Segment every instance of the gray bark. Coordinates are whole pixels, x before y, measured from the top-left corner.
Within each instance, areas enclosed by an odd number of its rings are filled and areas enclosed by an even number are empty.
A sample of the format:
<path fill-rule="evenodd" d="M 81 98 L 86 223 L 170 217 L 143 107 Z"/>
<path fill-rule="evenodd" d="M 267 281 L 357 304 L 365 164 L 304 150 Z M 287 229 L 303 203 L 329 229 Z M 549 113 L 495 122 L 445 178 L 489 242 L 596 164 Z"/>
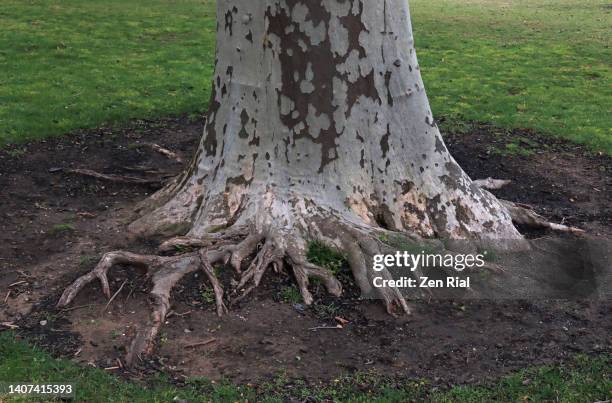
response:
<path fill-rule="evenodd" d="M 134 231 L 187 232 L 196 237 L 234 223 L 254 223 L 259 230 L 285 232 L 321 233 L 312 217 L 333 216 L 358 228 L 382 228 L 430 237 L 496 239 L 520 239 L 507 211 L 492 195 L 476 186 L 452 158 L 444 144 L 430 108 L 415 50 L 407 0 L 327 0 L 319 2 L 300 0 L 226 0 L 218 2 L 217 56 L 208 119 L 200 147 L 188 172 L 177 182 L 157 195 L 156 209 L 131 225 Z"/>

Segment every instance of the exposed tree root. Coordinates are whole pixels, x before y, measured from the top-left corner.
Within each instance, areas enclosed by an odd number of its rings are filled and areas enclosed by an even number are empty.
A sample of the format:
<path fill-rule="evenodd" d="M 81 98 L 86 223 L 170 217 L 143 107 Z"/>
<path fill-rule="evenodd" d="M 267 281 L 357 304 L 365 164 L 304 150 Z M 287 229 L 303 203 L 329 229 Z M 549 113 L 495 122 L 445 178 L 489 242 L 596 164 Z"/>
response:
<path fill-rule="evenodd" d="M 112 298 L 108 279 L 108 272 L 114 265 L 125 265 L 146 269 L 152 283 L 150 297 L 152 312 L 147 324 L 139 329 L 128 350 L 126 360 L 128 366 L 133 365 L 138 359 L 153 352 L 155 340 L 170 311 L 171 305 L 171 292 L 175 285 L 186 275 L 200 269 L 205 273 L 214 290 L 217 315 L 222 316 L 228 313 L 224 289 L 213 267 L 217 263 L 231 263 L 239 277 L 234 283 L 233 294 L 238 295 L 230 301 L 234 305 L 251 293 L 260 283 L 268 268 L 272 267 L 277 271 L 281 271 L 285 266 L 285 259 L 291 263 L 296 281 L 306 304 L 312 304 L 313 298 L 308 288 L 309 278 L 319 278 L 331 294 L 339 297 L 343 289 L 340 283 L 329 270 L 306 262 L 302 255 L 296 254 L 289 255 L 276 237 L 259 235 L 238 236 L 245 231 L 240 226 L 236 230 L 215 234 L 203 239 L 184 237 L 174 238 L 161 245 L 160 250 L 167 253 L 178 250 L 184 252 L 183 248 L 196 249 L 192 252 L 187 252 L 173 256 L 141 255 L 123 251 L 107 252 L 92 271 L 78 278 L 65 290 L 57 305 L 61 308 L 66 307 L 86 285 L 96 280 L 100 281 L 104 295 L 108 298 Z M 254 254 L 246 270 L 239 268 Z"/>
<path fill-rule="evenodd" d="M 183 162 L 182 158 L 174 152 L 160 146 L 160 145 L 153 143 L 143 143 L 144 145 L 149 147 L 153 150 L 165 156 L 170 159 L 174 160 L 179 163 Z"/>
<path fill-rule="evenodd" d="M 217 313 L 221 315 L 228 311 L 223 302 L 223 291 L 211 268 L 211 261 L 220 261 L 224 254 L 217 250 L 166 257 L 162 256 L 142 255 L 121 251 L 117 251 L 106 253 L 94 270 L 80 277 L 65 290 L 57 305 L 62 308 L 71 303 L 78 293 L 88 284 L 97 279 L 101 282 L 103 293 L 111 299 L 108 278 L 108 271 L 115 265 L 122 264 L 147 269 L 153 283 L 153 287 L 150 294 L 153 311 L 147 325 L 141 328 L 132 342 L 126 358 L 127 364 L 131 365 L 143 354 L 150 354 L 153 349 L 155 339 L 170 309 L 170 297 L 171 291 L 178 281 L 186 275 L 202 267 L 212 284 L 217 298 Z"/>
<path fill-rule="evenodd" d="M 522 204 L 500 199 L 501 203 L 508 211 L 514 223 L 534 228 L 543 228 L 561 232 L 565 232 L 577 234 L 581 234 L 585 232 L 584 230 L 578 228 L 550 222 L 538 214 L 529 206 Z M 473 183 L 483 189 L 492 190 L 498 190 L 512 182 L 509 180 L 503 180 L 488 178 L 486 179 L 473 181 Z"/>
<path fill-rule="evenodd" d="M 164 183 L 164 178 L 159 177 L 148 179 L 126 176 L 110 174 L 105 174 L 94 171 L 87 169 L 65 169 L 62 171 L 69 173 L 86 176 L 117 183 L 140 184 L 147 185 L 151 184 L 155 184 L 159 185 Z"/>
<path fill-rule="evenodd" d="M 147 324 L 138 331 L 128 350 L 127 365 L 133 365 L 138 358 L 153 351 L 155 340 L 171 308 L 171 290 L 187 274 L 199 270 L 204 272 L 214 291 L 217 315 L 221 316 L 228 313 L 228 307 L 241 301 L 259 286 L 268 269 L 272 268 L 277 272 L 290 270 L 306 305 L 312 304 L 315 300 L 309 289 L 311 279 L 318 279 L 332 296 L 341 296 L 342 285 L 331 271 L 308 262 L 306 256 L 307 235 L 314 232 L 307 228 L 316 228 L 317 237 L 328 240 L 345 253 L 355 281 L 364 296 L 381 298 L 389 314 L 395 315 L 412 312 L 404 296 L 396 287 L 373 287 L 373 276 L 380 276 L 384 280 L 394 280 L 391 272 L 387 269 L 377 272 L 372 271 L 371 262 L 375 255 L 396 253 L 390 246 L 381 241 L 376 231 L 369 227 L 361 227 L 328 212 L 309 216 L 307 226 L 282 226 L 272 220 L 260 226 L 259 231 L 243 220 L 239 224 L 233 221 L 221 231 L 204 235 L 200 237 L 184 236 L 173 238 L 161 244 L 158 251 L 164 255 L 140 255 L 122 251 L 109 252 L 105 254 L 95 269 L 79 278 L 65 290 L 58 303 L 58 307 L 64 307 L 72 302 L 80 290 L 96 279 L 100 281 L 104 295 L 111 298 L 107 272 L 115 265 L 120 264 L 143 268 L 147 270 L 153 285 L 150 295 L 152 312 Z M 516 203 L 501 201 L 516 223 L 568 232 L 581 233 L 578 229 L 548 222 L 530 209 Z M 227 294 L 213 267 L 216 263 L 230 264 L 234 271 L 234 278 L 231 283 L 231 289 Z M 443 242 L 423 239 L 415 235 L 403 235 L 405 242 L 433 246 L 446 252 Z M 482 187 L 497 188 L 508 181 L 498 181 L 490 178 L 479 182 Z M 422 273 L 417 267 L 413 275 L 419 277 Z M 268 229 L 262 232 L 261 227 Z"/>
<path fill-rule="evenodd" d="M 229 312 L 223 300 L 224 292 L 223 288 L 215 273 L 214 269 L 210 263 L 207 255 L 204 250 L 200 250 L 199 254 L 201 261 L 203 270 L 207 276 L 213 288 L 215 296 L 218 316 L 220 317 Z"/>
<path fill-rule="evenodd" d="M 478 180 L 474 180 L 473 183 L 477 186 L 483 189 L 492 190 L 497 190 L 502 188 L 508 185 L 513 181 L 509 180 L 494 179 L 489 177 L 489 178 Z"/>
<path fill-rule="evenodd" d="M 585 232 L 584 230 L 578 228 L 550 222 L 529 208 L 513 202 L 505 200 L 499 200 L 508 210 L 513 220 L 516 224 L 523 225 L 534 228 L 543 228 L 561 232 L 565 232 L 577 234 L 581 234 Z"/>

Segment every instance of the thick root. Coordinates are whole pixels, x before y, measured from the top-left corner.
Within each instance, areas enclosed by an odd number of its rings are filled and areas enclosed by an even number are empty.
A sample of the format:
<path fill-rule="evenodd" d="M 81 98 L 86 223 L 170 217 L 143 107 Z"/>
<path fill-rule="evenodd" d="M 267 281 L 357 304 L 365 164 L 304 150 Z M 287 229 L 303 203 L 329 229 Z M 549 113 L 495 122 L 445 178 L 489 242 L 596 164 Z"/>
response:
<path fill-rule="evenodd" d="M 411 310 L 404 296 L 396 288 L 392 289 L 387 287 L 377 288 L 372 287 L 372 278 L 373 273 L 368 266 L 369 259 L 376 254 L 380 253 L 380 245 L 372 239 L 368 238 L 362 238 L 360 242 L 351 240 L 347 240 L 344 247 L 347 252 L 347 259 L 351 268 L 354 279 L 364 295 L 372 295 L 375 293 L 382 299 L 388 313 L 394 317 L 402 313 L 411 314 Z M 383 270 L 379 275 L 386 279 L 392 279 L 391 275 L 387 270 Z"/>
<path fill-rule="evenodd" d="M 223 300 L 224 292 L 223 288 L 215 273 L 214 269 L 210 263 L 207 255 L 205 251 L 201 250 L 199 253 L 203 270 L 207 276 L 213 288 L 215 296 L 217 309 L 217 315 L 220 317 L 228 313 L 228 310 Z"/>
<path fill-rule="evenodd" d="M 243 241 L 239 243 L 233 251 L 231 255 L 230 262 L 236 273 L 241 274 L 242 270 L 241 271 L 242 262 L 255 251 L 258 245 L 264 237 L 258 234 L 249 234 Z"/>
<path fill-rule="evenodd" d="M 501 203 L 508 211 L 512 219 L 515 224 L 523 225 L 534 228 L 542 228 L 560 232 L 565 232 L 577 234 L 581 234 L 586 231 L 578 228 L 550 222 L 543 217 L 537 214 L 531 207 L 510 201 L 499 199 Z M 498 190 L 511 183 L 511 180 L 503 180 L 488 178 L 480 180 L 474 180 L 473 184 L 483 189 L 490 190 Z"/>
<path fill-rule="evenodd" d="M 117 264 L 126 264 L 146 268 L 160 258 L 153 256 L 140 255 L 122 251 L 113 251 L 105 254 L 94 270 L 80 277 L 65 289 L 57 305 L 60 308 L 66 307 L 86 285 L 97 279 L 100 281 L 104 295 L 109 299 L 111 298 L 110 288 L 107 275 L 110 268 Z"/>
<path fill-rule="evenodd" d="M 329 293 L 337 297 L 341 296 L 342 292 L 342 285 L 329 270 L 306 262 L 294 263 L 292 266 L 295 279 L 297 283 L 305 305 L 311 305 L 314 301 L 313 297 L 308 288 L 310 278 L 316 278 L 322 281 Z"/>
<path fill-rule="evenodd" d="M 237 303 L 243 299 L 259 285 L 268 267 L 279 259 L 282 259 L 284 255 L 284 251 L 275 245 L 273 241 L 266 239 L 262 247 L 246 271 L 242 273 L 239 281 L 236 287 L 236 291 L 242 291 L 241 295 L 233 300 L 232 303 Z M 247 287 L 250 282 L 251 284 Z"/>
<path fill-rule="evenodd" d="M 512 219 L 516 224 L 528 226 L 534 228 L 543 228 L 561 232 L 565 232 L 577 234 L 583 234 L 585 231 L 581 229 L 560 224 L 553 223 L 548 221 L 531 209 L 525 206 L 510 201 L 500 200 L 500 201 L 507 209 Z"/>
<path fill-rule="evenodd" d="M 214 242 L 197 238 L 187 237 L 177 237 L 164 242 L 158 247 L 158 253 L 169 253 L 179 251 L 183 249 L 196 249 L 203 248 L 211 246 Z"/>
<path fill-rule="evenodd" d="M 141 358 L 142 355 L 148 355 L 152 353 L 155 345 L 156 338 L 162 326 L 171 307 L 170 300 L 171 291 L 178 281 L 186 275 L 198 269 L 199 258 L 193 255 L 185 256 L 183 255 L 167 260 L 165 266 L 154 274 L 152 280 L 154 285 L 151 292 L 152 312 L 148 324 L 140 329 L 133 340 L 126 357 L 127 366 L 132 366 L 137 358 Z"/>

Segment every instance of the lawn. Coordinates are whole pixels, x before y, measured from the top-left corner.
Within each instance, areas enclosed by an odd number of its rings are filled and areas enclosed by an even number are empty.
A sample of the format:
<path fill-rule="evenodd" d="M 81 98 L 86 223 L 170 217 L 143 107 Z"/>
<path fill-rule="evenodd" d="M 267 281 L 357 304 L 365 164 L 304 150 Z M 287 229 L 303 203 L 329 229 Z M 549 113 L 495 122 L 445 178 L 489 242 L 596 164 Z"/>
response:
<path fill-rule="evenodd" d="M 612 88 L 610 84 L 612 53 L 612 9 L 606 0 L 411 0 L 417 49 L 434 112 L 459 120 L 476 120 L 510 128 L 519 127 L 532 128 L 612 153 Z"/>
<path fill-rule="evenodd" d="M 206 108 L 214 59 L 214 2 L 210 0 L 107 0 L 99 1 L 77 0 L 2 0 L 0 7 L 0 145 L 66 133 L 80 128 L 123 123 L 130 119 L 203 112 Z M 602 0 L 411 0 L 420 62 L 435 114 L 456 121 L 477 120 L 505 127 L 527 127 L 575 141 L 612 154 L 612 90 L 610 84 L 612 55 L 610 50 L 612 9 Z"/>
<path fill-rule="evenodd" d="M 213 1 L 115 0 L 94 1 L 86 0 L 1 0 L 0 5 L 0 107 L 0 144 L 66 133 L 82 127 L 93 127 L 111 123 L 121 123 L 133 118 L 145 118 L 203 111 L 209 98 L 210 80 L 214 66 L 215 8 Z"/>
<path fill-rule="evenodd" d="M 603 401 L 610 395 L 612 386 L 609 373 L 610 357 L 591 358 L 579 355 L 565 365 L 526 369 L 495 382 L 476 386 L 455 387 L 448 390 L 437 390 L 425 381 L 404 382 L 398 384 L 371 374 L 355 374 L 349 377 L 342 377 L 316 387 L 281 376 L 257 387 L 232 385 L 228 383 L 215 383 L 202 379 L 188 379 L 184 386 L 178 387 L 162 377 L 152 380 L 149 385 L 129 383 L 101 369 L 80 367 L 67 360 L 55 359 L 39 349 L 30 346 L 16 339 L 11 332 L 0 333 L 0 380 L 5 382 L 58 383 L 74 383 L 77 401 L 150 402 L 168 402 L 178 398 L 191 401 L 238 402 L 254 401 L 279 402 L 291 399 L 301 401 L 307 399 L 364 402 L 402 402 L 427 400 L 436 402 L 537 401 L 575 402 Z M 13 401 L 0 394 L 0 400 Z"/>

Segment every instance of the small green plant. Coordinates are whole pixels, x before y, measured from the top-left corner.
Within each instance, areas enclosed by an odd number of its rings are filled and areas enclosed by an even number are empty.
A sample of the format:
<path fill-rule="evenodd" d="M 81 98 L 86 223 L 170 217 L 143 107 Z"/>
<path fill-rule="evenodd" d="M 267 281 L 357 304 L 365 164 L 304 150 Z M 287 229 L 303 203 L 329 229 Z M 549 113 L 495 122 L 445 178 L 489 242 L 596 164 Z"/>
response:
<path fill-rule="evenodd" d="M 176 252 L 183 253 L 189 252 L 191 250 L 190 248 L 183 245 L 177 245 L 179 244 L 173 246 L 175 247 Z"/>
<path fill-rule="evenodd" d="M 51 227 L 50 231 L 49 231 L 51 235 L 56 235 L 75 231 L 75 228 L 73 224 L 67 223 L 60 223 L 62 224 L 57 224 Z"/>
<path fill-rule="evenodd" d="M 334 274 L 338 274 L 344 266 L 345 268 L 347 264 L 346 259 L 340 252 L 333 248 L 326 245 L 319 241 L 314 241 L 309 244 L 309 248 L 307 254 L 307 258 L 309 262 L 328 269 Z"/>
<path fill-rule="evenodd" d="M 336 304 L 332 302 L 328 304 L 320 304 L 314 305 L 313 309 L 316 315 L 322 318 L 326 318 L 338 316 L 340 312 L 340 307 Z"/>
<path fill-rule="evenodd" d="M 302 297 L 298 289 L 294 287 L 290 286 L 292 287 L 284 287 L 280 292 L 280 297 L 283 302 L 288 303 L 296 304 L 302 302 Z"/>
<path fill-rule="evenodd" d="M 201 292 L 201 298 L 203 302 L 207 304 L 211 304 L 215 301 L 215 297 L 213 289 L 207 288 Z"/>

